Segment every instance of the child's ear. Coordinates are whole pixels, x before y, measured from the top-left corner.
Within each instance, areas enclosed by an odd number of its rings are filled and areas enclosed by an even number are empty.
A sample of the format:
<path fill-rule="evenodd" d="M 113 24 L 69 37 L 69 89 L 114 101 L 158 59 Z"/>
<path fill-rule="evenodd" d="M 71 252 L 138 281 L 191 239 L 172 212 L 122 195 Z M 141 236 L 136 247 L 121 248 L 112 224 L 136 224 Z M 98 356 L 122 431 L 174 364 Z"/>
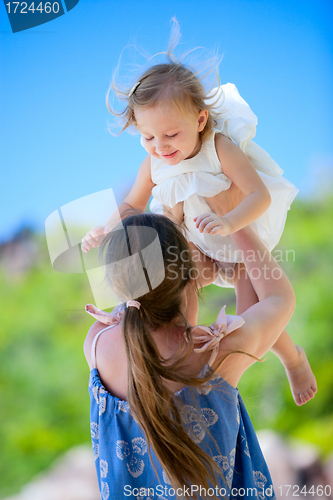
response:
<path fill-rule="evenodd" d="M 199 112 L 198 119 L 198 132 L 202 132 L 206 125 L 208 118 L 208 110 L 202 110 Z"/>

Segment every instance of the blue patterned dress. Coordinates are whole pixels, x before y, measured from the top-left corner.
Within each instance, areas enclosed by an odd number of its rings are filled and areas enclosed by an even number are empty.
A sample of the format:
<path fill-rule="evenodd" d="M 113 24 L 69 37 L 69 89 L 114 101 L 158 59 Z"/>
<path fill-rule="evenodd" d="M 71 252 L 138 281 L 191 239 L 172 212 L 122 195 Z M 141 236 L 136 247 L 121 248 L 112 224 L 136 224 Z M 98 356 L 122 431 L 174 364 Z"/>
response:
<path fill-rule="evenodd" d="M 192 485 L 193 491 L 186 491 L 191 496 L 195 492 L 200 493 L 202 498 L 211 498 L 213 491 L 218 497 L 232 499 L 258 499 L 262 500 L 275 498 L 271 478 L 251 421 L 238 391 L 216 374 L 209 382 L 198 388 L 187 386 L 174 395 L 181 405 L 181 413 L 184 427 L 193 441 L 210 454 L 221 469 L 225 480 L 218 476 L 217 483 L 212 486 L 210 491 L 200 490 L 200 485 Z M 102 385 L 97 368 L 93 368 L 90 375 L 89 390 L 91 401 L 91 437 L 100 491 L 102 500 L 122 500 L 126 498 L 133 500 L 177 500 L 176 493 L 152 450 L 152 457 L 158 472 L 158 479 L 150 459 L 144 433 L 131 415 L 127 402 L 111 395 Z"/>

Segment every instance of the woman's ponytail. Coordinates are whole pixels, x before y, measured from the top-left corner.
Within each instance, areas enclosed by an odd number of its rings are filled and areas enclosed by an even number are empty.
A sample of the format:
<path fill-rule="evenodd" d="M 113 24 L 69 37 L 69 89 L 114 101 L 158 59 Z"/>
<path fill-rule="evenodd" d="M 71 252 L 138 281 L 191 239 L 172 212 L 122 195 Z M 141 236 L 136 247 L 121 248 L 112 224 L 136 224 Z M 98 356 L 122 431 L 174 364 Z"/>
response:
<path fill-rule="evenodd" d="M 140 303 L 140 308 L 126 307 L 123 315 L 122 330 L 128 365 L 128 401 L 131 413 L 144 431 L 147 441 L 149 453 L 152 448 L 170 482 L 175 489 L 199 484 L 208 489 L 211 484 L 216 484 L 215 476 L 222 474 L 214 460 L 189 437 L 183 425 L 184 413 L 180 401 L 167 386 L 167 380 L 185 385 L 199 386 L 209 380 L 214 372 L 201 377 L 194 377 L 185 374 L 182 368 L 193 351 L 193 341 L 191 335 L 191 328 L 187 323 L 184 310 L 185 302 L 186 286 L 195 286 L 195 282 L 191 281 L 191 273 L 195 268 L 187 241 L 181 232 L 171 220 L 163 216 L 148 213 L 123 218 L 121 229 L 117 228 L 106 237 L 101 246 L 101 251 L 106 250 L 105 260 L 108 282 L 121 301 L 128 301 L 134 299 Z M 157 348 L 153 333 L 162 328 L 170 328 L 171 324 L 184 330 L 183 341 L 172 358 L 164 359 Z M 155 250 L 161 252 L 162 271 L 156 263 L 152 266 L 153 254 Z M 148 289 L 142 296 L 133 295 L 133 290 Z M 148 277 L 149 287 L 142 287 L 142 276 Z M 151 284 L 156 275 L 160 276 L 155 289 Z"/>
<path fill-rule="evenodd" d="M 125 312 L 123 320 L 123 335 L 128 363 L 128 401 L 132 415 L 143 429 L 147 439 L 148 449 L 151 447 L 162 465 L 164 471 L 175 489 L 189 487 L 194 484 L 200 484 L 204 488 L 209 489 L 208 481 L 216 485 L 215 473 L 219 470 L 215 463 L 188 435 L 184 429 L 179 409 L 172 394 L 165 384 L 165 378 L 174 377 L 174 372 L 166 367 L 161 358 L 155 342 L 145 324 L 142 317 L 142 312 L 129 307 Z"/>

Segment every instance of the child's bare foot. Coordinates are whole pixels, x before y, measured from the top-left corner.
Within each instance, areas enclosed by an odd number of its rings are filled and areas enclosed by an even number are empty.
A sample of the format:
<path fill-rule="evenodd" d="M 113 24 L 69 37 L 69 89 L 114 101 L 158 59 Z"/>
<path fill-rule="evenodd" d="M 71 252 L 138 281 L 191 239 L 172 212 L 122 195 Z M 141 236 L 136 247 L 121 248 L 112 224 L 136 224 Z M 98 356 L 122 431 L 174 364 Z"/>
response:
<path fill-rule="evenodd" d="M 300 406 L 306 403 L 315 396 L 317 389 L 316 380 L 304 351 L 301 347 L 296 345 L 295 347 L 298 352 L 298 357 L 293 364 L 285 365 L 286 371 L 295 403 Z"/>

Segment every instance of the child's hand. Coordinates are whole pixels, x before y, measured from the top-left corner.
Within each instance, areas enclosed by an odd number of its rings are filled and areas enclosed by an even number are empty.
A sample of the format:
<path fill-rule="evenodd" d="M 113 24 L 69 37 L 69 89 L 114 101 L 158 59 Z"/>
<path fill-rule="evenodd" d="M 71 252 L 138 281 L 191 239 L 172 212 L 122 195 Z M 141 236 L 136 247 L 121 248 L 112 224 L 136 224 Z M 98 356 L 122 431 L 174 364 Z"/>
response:
<path fill-rule="evenodd" d="M 100 246 L 101 243 L 107 234 L 108 234 L 109 230 L 110 229 L 105 226 L 96 226 L 88 232 L 84 238 L 82 239 L 81 248 L 83 252 L 88 253 L 88 252 L 92 247 L 96 247 Z"/>
<path fill-rule="evenodd" d="M 225 236 L 233 232 L 230 224 L 228 220 L 224 217 L 220 217 L 214 213 L 205 213 L 193 219 L 196 224 L 196 228 L 198 228 L 201 233 L 205 232 L 211 235 L 218 234 Z"/>

